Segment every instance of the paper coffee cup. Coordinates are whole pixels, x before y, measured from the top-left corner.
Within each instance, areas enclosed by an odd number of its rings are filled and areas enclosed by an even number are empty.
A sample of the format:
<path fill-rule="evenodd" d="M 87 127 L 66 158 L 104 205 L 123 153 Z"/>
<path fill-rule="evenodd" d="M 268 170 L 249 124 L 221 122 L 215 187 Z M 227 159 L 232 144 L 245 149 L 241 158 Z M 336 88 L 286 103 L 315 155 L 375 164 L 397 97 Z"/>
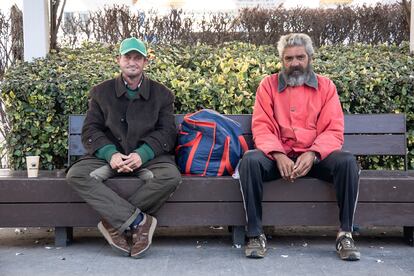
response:
<path fill-rule="evenodd" d="M 27 156 L 26 159 L 27 170 L 28 176 L 29 178 L 34 177 L 38 177 L 39 165 L 39 156 Z"/>

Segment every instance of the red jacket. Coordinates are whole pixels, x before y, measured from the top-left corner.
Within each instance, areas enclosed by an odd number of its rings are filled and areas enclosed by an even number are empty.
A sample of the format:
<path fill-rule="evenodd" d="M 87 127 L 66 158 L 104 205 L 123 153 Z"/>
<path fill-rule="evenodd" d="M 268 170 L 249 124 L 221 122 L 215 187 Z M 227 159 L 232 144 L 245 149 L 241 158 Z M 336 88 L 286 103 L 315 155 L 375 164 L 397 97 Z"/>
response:
<path fill-rule="evenodd" d="M 344 141 L 344 116 L 336 89 L 332 81 L 325 77 L 313 73 L 305 85 L 294 87 L 287 86 L 281 74 L 273 74 L 263 79 L 258 88 L 253 112 L 252 125 L 253 138 L 256 146 L 272 159 L 270 152 L 281 152 L 290 156 L 309 151 L 314 151 L 320 154 L 321 159 L 326 158 L 331 152 L 341 149 Z"/>

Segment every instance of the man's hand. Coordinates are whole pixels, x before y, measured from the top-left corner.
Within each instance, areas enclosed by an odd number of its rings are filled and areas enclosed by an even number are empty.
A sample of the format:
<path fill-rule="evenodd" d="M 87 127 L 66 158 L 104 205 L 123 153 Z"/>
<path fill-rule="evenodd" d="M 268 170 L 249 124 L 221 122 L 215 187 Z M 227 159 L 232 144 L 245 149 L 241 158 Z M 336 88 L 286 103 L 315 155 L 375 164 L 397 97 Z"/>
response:
<path fill-rule="evenodd" d="M 142 161 L 139 155 L 135 152 L 128 155 L 124 155 L 118 152 L 118 153 L 113 154 L 111 158 L 110 165 L 112 169 L 117 170 L 118 173 L 128 173 L 133 171 L 141 167 L 142 163 Z"/>
<path fill-rule="evenodd" d="M 127 171 L 117 171 L 120 172 L 131 172 L 141 167 L 142 166 L 142 162 L 141 158 L 138 153 L 135 152 L 131 153 L 127 156 L 124 157 L 126 157 L 121 164 L 125 168 L 131 169 Z"/>
<path fill-rule="evenodd" d="M 119 172 L 130 172 L 134 171 L 129 167 L 124 165 L 124 160 L 128 158 L 129 157 L 118 152 L 114 154 L 113 154 L 111 158 L 110 164 L 111 168 L 118 171 Z"/>
<path fill-rule="evenodd" d="M 312 167 L 314 163 L 315 157 L 315 152 L 311 151 L 307 151 L 309 152 L 302 153 L 297 159 L 294 165 L 293 173 L 292 174 L 292 178 L 294 179 L 305 176 L 310 170 Z"/>
<path fill-rule="evenodd" d="M 293 182 L 292 174 L 294 170 L 294 162 L 288 157 L 283 153 L 277 152 L 273 152 L 275 153 L 272 153 L 273 158 L 276 160 L 279 171 L 283 179 L 287 180 L 285 181 Z"/>

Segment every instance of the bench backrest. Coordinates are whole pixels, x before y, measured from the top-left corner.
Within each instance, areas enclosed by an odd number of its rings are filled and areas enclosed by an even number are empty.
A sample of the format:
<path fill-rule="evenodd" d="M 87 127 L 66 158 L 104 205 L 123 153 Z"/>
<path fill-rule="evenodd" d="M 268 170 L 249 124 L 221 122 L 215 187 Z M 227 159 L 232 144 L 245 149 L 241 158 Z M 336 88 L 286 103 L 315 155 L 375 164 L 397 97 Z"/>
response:
<path fill-rule="evenodd" d="M 365 156 L 379 155 L 388 156 L 402 156 L 404 159 L 404 168 L 407 169 L 406 121 L 405 114 L 367 114 L 359 115 L 345 115 L 345 141 L 343 149 L 356 155 Z M 69 115 L 68 162 L 70 164 L 72 159 L 85 154 L 85 150 L 81 142 L 81 131 L 85 115 Z M 225 115 L 228 117 L 240 123 L 245 137 L 252 149 L 253 146 L 251 127 L 251 115 Z M 182 122 L 184 115 L 178 114 L 176 118 L 177 127 Z"/>

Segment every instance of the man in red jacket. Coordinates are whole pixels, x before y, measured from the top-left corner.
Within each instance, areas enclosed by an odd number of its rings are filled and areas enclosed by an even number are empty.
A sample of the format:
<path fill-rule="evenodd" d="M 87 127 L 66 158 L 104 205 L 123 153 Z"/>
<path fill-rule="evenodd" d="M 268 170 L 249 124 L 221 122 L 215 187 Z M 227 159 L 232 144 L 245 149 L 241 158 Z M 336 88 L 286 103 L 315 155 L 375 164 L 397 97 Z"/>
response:
<path fill-rule="evenodd" d="M 291 182 L 306 175 L 332 182 L 335 189 L 339 208 L 339 214 L 340 226 L 336 241 L 336 248 L 341 260 L 360 260 L 360 254 L 355 246 L 352 238 L 353 218 L 358 195 L 359 169 L 354 156 L 350 153 L 341 151 L 344 139 L 344 116 L 335 86 L 331 80 L 313 72 L 311 62 L 314 51 L 310 37 L 305 34 L 292 33 L 281 37 L 278 43 L 278 50 L 282 65 L 281 73 L 271 75 L 264 78 L 258 87 L 254 109 L 252 123 L 253 138 L 257 149 L 247 152 L 242 159 L 240 166 L 240 180 L 247 220 L 247 236 L 249 240 L 245 250 L 246 257 L 261 258 L 265 256 L 266 248 L 266 239 L 262 227 L 262 212 L 263 182 L 281 178 Z"/>

